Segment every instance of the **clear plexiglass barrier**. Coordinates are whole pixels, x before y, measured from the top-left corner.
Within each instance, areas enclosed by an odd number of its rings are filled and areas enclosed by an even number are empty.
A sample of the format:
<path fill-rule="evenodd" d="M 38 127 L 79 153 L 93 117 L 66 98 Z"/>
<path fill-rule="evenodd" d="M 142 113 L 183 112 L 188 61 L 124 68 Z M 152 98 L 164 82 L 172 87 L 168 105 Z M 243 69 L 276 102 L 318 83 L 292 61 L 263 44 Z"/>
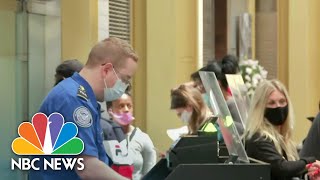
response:
<path fill-rule="evenodd" d="M 200 72 L 200 76 L 203 84 L 205 88 L 206 92 L 209 97 L 210 107 L 214 115 L 218 117 L 218 122 L 223 138 L 228 150 L 229 155 L 233 155 L 238 156 L 238 161 L 245 162 L 249 163 L 249 160 L 236 127 L 233 119 L 231 115 L 226 102 L 223 95 L 218 82 L 214 73 L 212 72 Z"/>
<path fill-rule="evenodd" d="M 232 95 L 231 101 L 234 103 L 239 114 L 243 127 L 245 127 L 245 124 L 248 116 L 248 112 L 250 104 L 250 100 L 248 95 L 247 94 L 247 89 L 242 77 L 240 74 L 227 74 L 226 77 L 228 84 L 229 87 L 231 91 Z"/>

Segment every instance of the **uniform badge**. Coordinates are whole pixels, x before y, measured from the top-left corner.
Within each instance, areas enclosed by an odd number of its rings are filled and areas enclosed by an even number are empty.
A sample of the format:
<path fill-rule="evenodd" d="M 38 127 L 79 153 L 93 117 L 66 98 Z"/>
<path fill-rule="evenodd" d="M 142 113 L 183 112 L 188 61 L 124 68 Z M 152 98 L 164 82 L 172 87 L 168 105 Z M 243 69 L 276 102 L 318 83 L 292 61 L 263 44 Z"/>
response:
<path fill-rule="evenodd" d="M 76 108 L 73 114 L 74 121 L 78 126 L 86 128 L 91 126 L 93 122 L 91 112 L 85 107 L 83 106 Z"/>
<path fill-rule="evenodd" d="M 82 98 L 87 101 L 88 101 L 88 97 L 86 91 L 84 87 L 80 85 L 78 89 L 77 96 Z"/>

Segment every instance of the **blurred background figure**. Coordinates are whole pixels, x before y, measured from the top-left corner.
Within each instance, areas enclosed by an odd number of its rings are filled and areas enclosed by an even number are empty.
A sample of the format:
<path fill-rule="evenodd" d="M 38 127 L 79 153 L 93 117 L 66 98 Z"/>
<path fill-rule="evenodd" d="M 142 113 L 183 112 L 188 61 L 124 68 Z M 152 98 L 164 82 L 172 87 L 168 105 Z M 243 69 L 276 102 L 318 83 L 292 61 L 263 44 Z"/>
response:
<path fill-rule="evenodd" d="M 127 136 L 127 145 L 129 154 L 133 159 L 133 164 L 134 168 L 133 177 L 134 180 L 139 180 L 155 165 L 156 161 L 156 152 L 153 143 L 148 134 L 141 131 L 138 127 L 133 127 L 132 123 L 134 119 L 133 114 L 133 103 L 131 95 L 127 92 L 118 99 L 111 102 L 107 104 L 109 114 L 112 119 L 122 127 L 123 131 Z"/>
<path fill-rule="evenodd" d="M 315 157 L 303 157 L 299 158 L 297 150 L 292 138 L 294 118 L 292 105 L 286 89 L 283 84 L 276 80 L 267 80 L 260 83 L 254 94 L 250 108 L 248 119 L 246 123 L 246 130 L 244 134 L 246 150 L 248 156 L 271 164 L 271 180 L 288 180 L 302 175 L 305 169 L 307 164 L 315 162 Z"/>
<path fill-rule="evenodd" d="M 191 78 L 193 82 L 193 83 L 188 82 L 186 85 L 195 87 L 196 88 L 202 93 L 202 96 L 205 102 L 208 106 L 209 107 L 211 107 L 208 94 L 206 94 L 206 92 L 202 82 L 201 79 L 199 72 L 201 71 L 208 72 L 214 72 L 220 86 L 221 91 L 227 104 L 228 108 L 235 123 L 237 130 L 241 136 L 244 130 L 240 116 L 238 112 L 236 104 L 233 98 L 226 78 L 226 74 L 235 74 L 239 73 L 240 68 L 239 70 L 238 60 L 236 56 L 231 55 L 227 55 L 223 57 L 223 59 L 219 62 L 214 60 L 209 62 L 208 65 L 191 74 Z"/>
<path fill-rule="evenodd" d="M 66 78 L 67 78 L 72 76 L 74 72 L 81 72 L 79 71 L 83 68 L 83 64 L 79 61 L 77 59 L 73 59 L 71 60 L 67 60 L 63 62 L 59 65 L 56 68 L 55 80 L 55 84 L 53 85 L 57 85 L 60 82 Z"/>
<path fill-rule="evenodd" d="M 225 55 L 221 61 L 214 60 L 210 61 L 209 62 L 208 64 L 197 71 L 191 74 L 191 78 L 194 83 L 195 87 L 200 88 L 198 89 L 202 92 L 200 93 L 205 93 L 205 90 L 202 83 L 199 72 L 201 71 L 210 72 L 214 72 L 218 81 L 225 99 L 228 100 L 231 96 L 231 92 L 228 85 L 227 80 L 225 75 L 228 74 L 238 74 L 240 70 L 237 57 L 232 55 Z"/>

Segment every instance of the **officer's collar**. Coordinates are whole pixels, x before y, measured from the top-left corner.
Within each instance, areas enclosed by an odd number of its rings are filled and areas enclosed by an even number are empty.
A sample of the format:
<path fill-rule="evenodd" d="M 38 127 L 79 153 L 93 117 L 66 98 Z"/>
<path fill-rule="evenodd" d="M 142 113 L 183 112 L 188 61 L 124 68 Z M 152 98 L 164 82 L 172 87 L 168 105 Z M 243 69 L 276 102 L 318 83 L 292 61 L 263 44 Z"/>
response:
<path fill-rule="evenodd" d="M 76 72 L 72 75 L 72 77 L 71 78 L 75 80 L 79 85 L 83 86 L 89 99 L 94 106 L 95 107 L 97 108 L 100 107 L 97 102 L 96 98 L 91 86 L 89 84 L 83 77 Z"/>

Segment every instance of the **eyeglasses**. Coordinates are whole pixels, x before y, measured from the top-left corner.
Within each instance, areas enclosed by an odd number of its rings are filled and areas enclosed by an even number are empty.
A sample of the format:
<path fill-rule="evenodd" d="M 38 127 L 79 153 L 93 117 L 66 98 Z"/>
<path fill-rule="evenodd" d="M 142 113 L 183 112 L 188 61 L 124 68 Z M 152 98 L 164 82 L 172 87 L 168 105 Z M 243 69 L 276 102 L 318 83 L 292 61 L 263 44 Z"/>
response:
<path fill-rule="evenodd" d="M 113 69 L 118 79 L 120 79 L 124 84 L 129 85 L 131 84 L 131 77 L 128 75 L 126 75 L 117 70 L 113 65 Z"/>

